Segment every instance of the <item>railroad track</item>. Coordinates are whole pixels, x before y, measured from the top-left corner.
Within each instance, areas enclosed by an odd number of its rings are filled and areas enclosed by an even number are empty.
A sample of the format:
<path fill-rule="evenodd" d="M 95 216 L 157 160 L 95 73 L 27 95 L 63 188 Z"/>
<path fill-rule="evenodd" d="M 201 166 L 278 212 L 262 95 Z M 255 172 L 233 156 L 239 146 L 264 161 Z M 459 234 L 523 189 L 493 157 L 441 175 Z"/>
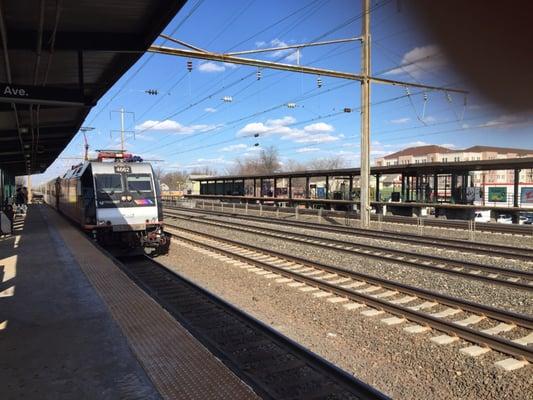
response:
<path fill-rule="evenodd" d="M 477 254 L 488 255 L 496 257 L 508 257 L 533 262 L 533 249 L 523 248 L 487 243 L 437 237 L 423 236 L 401 232 L 381 231 L 351 227 L 335 226 L 328 225 L 309 222 L 295 221 L 290 221 L 282 218 L 283 225 L 329 232 L 383 240 L 389 240 L 402 243 L 442 248 L 464 252 L 465 251 Z M 236 218 L 253 221 L 280 224 L 280 218 L 262 217 L 193 208 L 171 207 L 166 207 L 165 211 L 172 210 L 200 213 L 221 216 L 226 216 L 231 215 L 232 218 Z"/>
<path fill-rule="evenodd" d="M 518 235 L 531 237 L 533 234 L 533 226 L 513 224 L 492 223 L 484 223 L 478 222 L 476 225 L 476 230 L 485 232 L 494 233 Z M 469 221 L 463 220 L 450 220 L 434 218 L 423 218 L 424 226 L 447 229 L 469 230 Z M 383 215 L 381 218 L 382 222 L 409 225 L 418 225 L 420 218 L 394 215 Z M 353 212 L 326 210 L 323 214 L 328 217 L 343 219 L 358 220 L 358 215 Z M 262 212 L 275 212 L 278 207 L 265 205 Z M 316 212 L 305 210 L 301 215 L 316 216 Z M 225 203 L 226 205 L 231 204 L 235 204 L 236 208 L 245 209 L 244 205 L 240 203 Z M 172 201 L 165 201 L 166 206 L 174 207 L 176 203 Z M 372 213 L 371 220 L 378 223 L 378 215 Z M 287 211 L 281 211 L 286 214 L 293 214 L 293 208 L 286 208 Z M 256 205 L 249 205 L 250 210 L 260 211 Z"/>
<path fill-rule="evenodd" d="M 372 308 L 364 310 L 363 315 L 372 316 L 387 313 L 392 315 L 381 320 L 385 323 L 392 325 L 410 321 L 417 324 L 404 328 L 407 332 L 414 333 L 423 332 L 432 328 L 446 334 L 431 339 L 442 344 L 453 342 L 460 338 L 475 344 L 460 350 L 461 352 L 474 356 L 480 355 L 492 349 L 514 357 L 496 362 L 503 368 L 515 369 L 533 361 L 533 350 L 527 346 L 533 342 L 533 319 L 529 316 L 515 313 L 471 302 L 360 273 L 356 273 L 333 266 L 311 261 L 298 257 L 188 229 L 180 228 L 180 231 L 171 231 L 172 236 L 184 245 L 199 249 L 211 255 L 220 255 L 234 262 L 238 261 L 240 267 L 300 290 L 311 293 L 316 297 L 336 296 L 329 300 L 333 303 L 345 303 L 344 307 L 351 310 L 367 306 Z M 510 340 L 504 336 L 516 329 L 520 337 Z M 485 321 L 485 328 L 481 329 L 472 328 L 481 321 Z M 460 320 L 453 319 L 461 316 Z"/>
<path fill-rule="evenodd" d="M 445 257 L 424 255 L 418 253 L 334 239 L 319 237 L 298 233 L 285 231 L 281 229 L 252 226 L 235 222 L 202 219 L 187 215 L 167 214 L 167 217 L 184 220 L 193 220 L 201 224 L 230 229 L 242 232 L 249 233 L 316 247 L 323 249 L 333 250 L 360 256 L 369 257 L 383 261 L 392 262 L 415 268 L 434 271 L 500 285 L 526 290 L 533 292 L 533 273 L 525 271 L 504 268 L 466 261 L 455 261 Z M 166 218 L 166 226 L 172 226 Z"/>
<path fill-rule="evenodd" d="M 387 397 L 323 359 L 216 296 L 163 266 L 154 260 L 144 256 L 122 257 L 117 264 L 141 287 L 165 308 L 199 340 L 238 376 L 264 399 L 387 399 Z"/>

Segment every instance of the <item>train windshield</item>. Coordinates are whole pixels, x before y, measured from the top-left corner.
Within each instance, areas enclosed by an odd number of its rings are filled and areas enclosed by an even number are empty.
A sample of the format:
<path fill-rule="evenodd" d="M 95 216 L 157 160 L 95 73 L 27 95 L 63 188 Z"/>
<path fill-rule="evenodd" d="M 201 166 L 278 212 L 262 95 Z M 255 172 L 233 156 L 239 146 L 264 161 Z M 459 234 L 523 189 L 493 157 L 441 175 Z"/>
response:
<path fill-rule="evenodd" d="M 97 192 L 113 193 L 118 192 L 123 192 L 123 186 L 121 176 L 120 174 L 99 174 L 95 175 L 96 187 Z"/>
<path fill-rule="evenodd" d="M 128 189 L 131 192 L 152 192 L 151 176 L 148 174 L 128 174 L 126 178 Z"/>

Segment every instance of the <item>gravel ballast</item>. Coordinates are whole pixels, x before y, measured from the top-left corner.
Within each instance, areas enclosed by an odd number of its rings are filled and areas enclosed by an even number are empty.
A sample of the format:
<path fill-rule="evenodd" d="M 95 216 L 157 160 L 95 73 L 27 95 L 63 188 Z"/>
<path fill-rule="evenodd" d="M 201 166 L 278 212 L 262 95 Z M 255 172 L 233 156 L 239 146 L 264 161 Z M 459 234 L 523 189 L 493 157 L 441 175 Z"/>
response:
<path fill-rule="evenodd" d="M 432 343 L 428 338 L 441 334 L 436 331 L 412 336 L 402 331 L 407 323 L 394 326 L 387 326 L 380 322 L 384 315 L 372 318 L 362 316 L 359 310 L 348 311 L 340 304 L 334 304 L 307 294 L 271 279 L 266 279 L 235 266 L 205 255 L 174 242 L 169 255 L 157 258 L 164 264 L 217 294 L 371 385 L 396 399 L 527 399 L 532 383 L 532 367 L 528 366 L 512 372 L 505 372 L 494 366 L 494 362 L 508 357 L 496 352 L 490 352 L 478 358 L 473 358 L 460 354 L 458 349 L 469 345 L 461 340 L 450 345 L 440 346 Z M 226 232 L 232 239 L 244 241 L 242 237 Z M 261 240 L 260 246 L 266 246 L 265 240 Z M 293 254 L 300 251 L 293 249 Z"/>
<path fill-rule="evenodd" d="M 463 239 L 470 240 L 470 234 L 468 230 L 442 227 L 426 226 L 420 228 L 415 225 L 398 223 L 370 221 L 372 229 L 396 232 L 403 232 L 411 234 L 419 234 L 447 238 Z M 498 233 L 483 231 L 476 231 L 474 235 L 474 239 L 481 242 L 499 244 L 527 248 L 533 248 L 533 226 L 531 226 L 531 232 L 527 235 L 520 235 L 504 233 Z M 348 220 L 338 217 L 325 217 L 320 220 L 325 224 L 341 226 L 346 226 L 359 227 L 359 220 Z M 312 222 L 316 223 L 318 219 L 317 215 L 298 214 L 298 220 L 304 222 Z M 226 204 L 222 210 L 219 204 L 214 206 L 214 211 L 221 211 L 229 213 L 232 209 L 232 204 Z M 279 212 L 279 216 L 290 221 L 295 219 L 294 213 Z M 274 218 L 278 215 L 275 211 L 263 211 L 262 216 Z M 251 207 L 248 210 L 249 215 L 258 216 L 260 215 L 259 211 Z M 245 215 L 245 210 L 237 207 L 236 213 Z M 205 208 L 208 212 L 213 210 L 209 204 Z M 199 207 L 197 211 L 203 210 Z M 192 213 L 195 209 L 191 208 Z"/>
<path fill-rule="evenodd" d="M 289 254 L 304 255 L 308 259 L 332 265 L 346 269 L 410 285 L 475 302 L 521 313 L 533 314 L 533 297 L 530 291 L 522 290 L 461 277 L 394 263 L 393 261 L 381 261 L 362 256 L 349 254 L 331 249 L 324 249 L 309 245 L 290 242 L 275 238 L 268 238 L 255 234 L 239 232 L 226 228 L 210 226 L 193 221 L 175 220 L 172 224 L 223 237 Z"/>
<path fill-rule="evenodd" d="M 455 250 L 446 248 L 441 248 L 434 245 L 420 245 L 404 243 L 398 241 L 383 239 L 369 238 L 354 234 L 322 231 L 311 227 L 307 228 L 296 227 L 289 225 L 285 225 L 281 222 L 277 224 L 273 223 L 244 220 L 243 219 L 220 216 L 210 216 L 194 214 L 208 221 L 229 222 L 233 222 L 243 224 L 250 228 L 259 227 L 281 229 L 287 232 L 301 233 L 318 237 L 342 240 L 359 244 L 363 244 L 411 252 L 421 254 L 434 255 L 451 259 L 449 260 L 464 261 L 478 263 L 505 268 L 527 271 L 533 271 L 533 263 L 517 259 L 512 259 L 476 253 L 475 252 Z"/>

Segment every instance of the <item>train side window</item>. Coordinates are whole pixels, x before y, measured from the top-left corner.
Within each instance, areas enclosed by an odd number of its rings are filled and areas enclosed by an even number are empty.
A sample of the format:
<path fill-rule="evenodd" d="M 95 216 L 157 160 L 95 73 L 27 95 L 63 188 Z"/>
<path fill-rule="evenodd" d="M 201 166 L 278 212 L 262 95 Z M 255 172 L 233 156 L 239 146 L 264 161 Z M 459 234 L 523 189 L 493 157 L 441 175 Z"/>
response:
<path fill-rule="evenodd" d="M 149 174 L 131 174 L 126 177 L 128 189 L 129 191 L 148 192 L 152 192 L 151 177 Z"/>
<path fill-rule="evenodd" d="M 123 192 L 123 186 L 121 176 L 120 174 L 95 174 L 96 190 L 99 192 L 112 193 L 119 192 Z"/>

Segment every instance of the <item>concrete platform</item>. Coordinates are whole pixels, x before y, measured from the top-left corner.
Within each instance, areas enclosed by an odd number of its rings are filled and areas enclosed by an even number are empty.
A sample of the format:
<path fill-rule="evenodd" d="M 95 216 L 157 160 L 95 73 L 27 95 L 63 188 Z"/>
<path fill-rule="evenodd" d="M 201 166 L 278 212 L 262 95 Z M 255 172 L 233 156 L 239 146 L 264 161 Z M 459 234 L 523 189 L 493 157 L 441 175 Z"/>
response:
<path fill-rule="evenodd" d="M 141 290 L 137 287 L 78 231 L 47 206 L 30 206 L 27 217 L 16 221 L 14 237 L 0 238 L 0 394 L 1 400 L 14 399 L 174 399 L 255 398 L 255 394 L 198 342 L 178 323 Z"/>

